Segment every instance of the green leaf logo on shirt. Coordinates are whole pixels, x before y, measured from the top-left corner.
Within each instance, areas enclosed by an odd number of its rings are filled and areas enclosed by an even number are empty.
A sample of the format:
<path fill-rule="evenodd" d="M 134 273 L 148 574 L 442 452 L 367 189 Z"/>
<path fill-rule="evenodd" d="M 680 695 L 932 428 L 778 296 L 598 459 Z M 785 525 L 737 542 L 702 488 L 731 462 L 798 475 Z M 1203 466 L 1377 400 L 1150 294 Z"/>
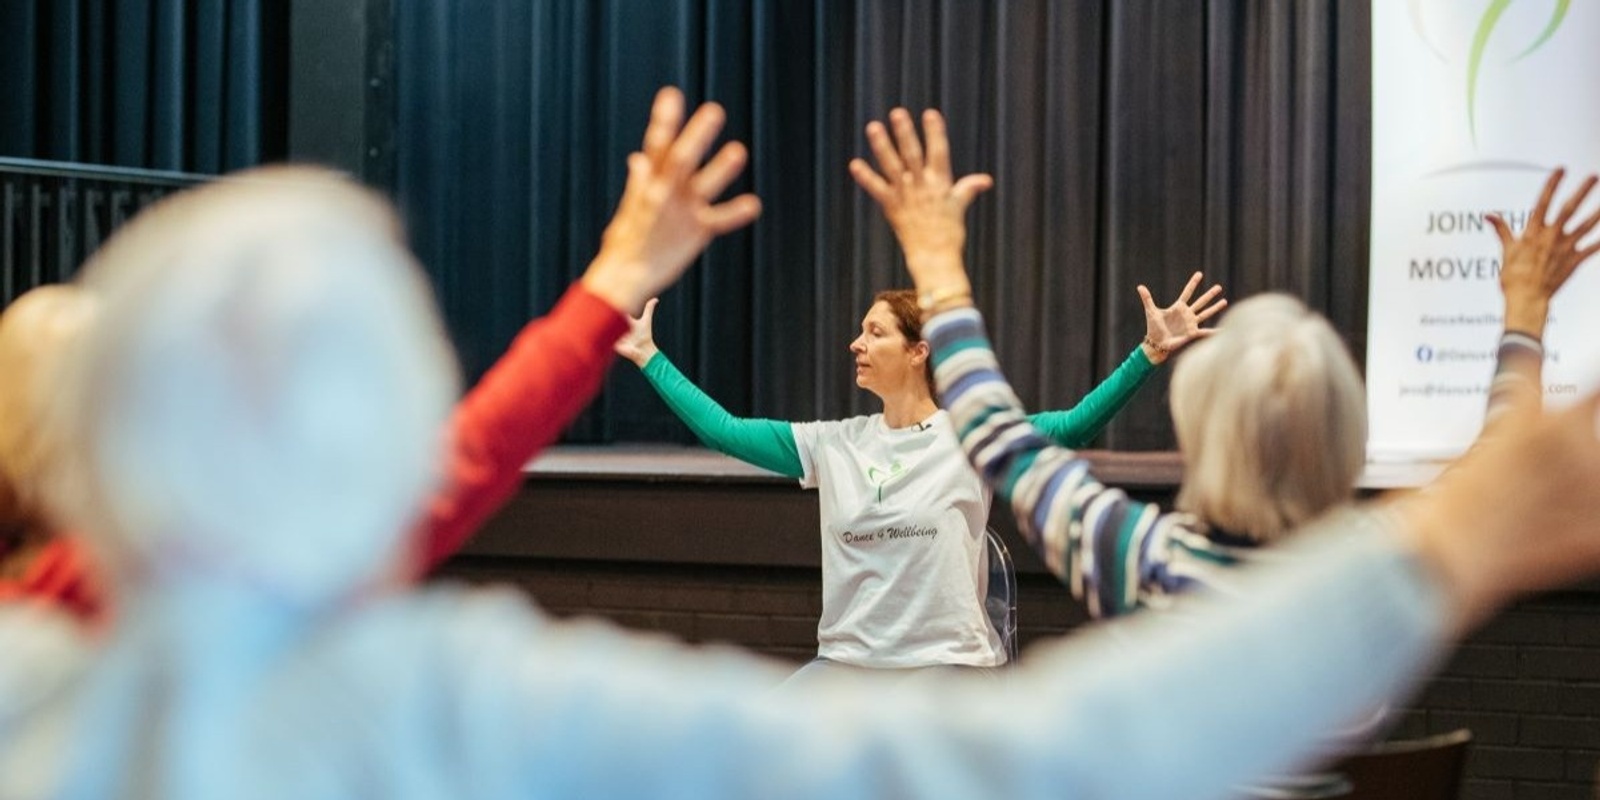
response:
<path fill-rule="evenodd" d="M 868 482 L 877 488 L 877 502 L 882 502 L 883 496 L 883 489 L 886 483 L 901 474 L 904 469 L 902 463 L 897 460 L 891 464 L 886 470 L 874 465 L 868 466 L 865 473 Z"/>

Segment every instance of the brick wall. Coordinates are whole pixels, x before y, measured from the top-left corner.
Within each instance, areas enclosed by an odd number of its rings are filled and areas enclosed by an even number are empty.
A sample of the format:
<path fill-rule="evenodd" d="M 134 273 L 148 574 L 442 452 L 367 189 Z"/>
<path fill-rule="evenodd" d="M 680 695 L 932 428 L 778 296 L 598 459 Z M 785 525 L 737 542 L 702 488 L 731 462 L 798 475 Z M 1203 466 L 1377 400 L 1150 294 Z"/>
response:
<path fill-rule="evenodd" d="M 1469 757 L 1464 798 L 1471 800 L 1595 800 L 1594 778 L 1600 763 L 1600 599 L 1590 594 L 1554 595 L 1529 601 L 1505 613 L 1463 645 L 1427 688 L 1399 725 L 1395 737 L 1413 736 L 1468 727 L 1476 737 Z"/>
<path fill-rule="evenodd" d="M 820 614 L 820 579 L 817 570 L 800 568 L 622 564 L 609 562 L 523 560 L 508 561 L 467 557 L 451 560 L 441 576 L 475 582 L 496 581 L 518 585 L 547 611 L 558 616 L 599 616 L 636 630 L 663 632 L 690 642 L 730 642 L 763 654 L 798 663 L 815 655 L 817 620 Z"/>
<path fill-rule="evenodd" d="M 809 568 L 672 566 L 531 560 L 508 560 L 465 557 L 452 560 L 439 577 L 476 583 L 504 583 L 518 586 L 550 613 L 560 616 L 601 616 L 629 628 L 670 634 L 689 642 L 735 644 L 760 653 L 799 664 L 816 654 L 816 625 L 821 611 L 819 571 Z M 1023 647 L 1040 638 L 1058 636 L 1088 620 L 1078 604 L 1067 602 L 1066 591 L 1051 579 L 1033 574 L 1019 576 L 1019 635 Z"/>
<path fill-rule="evenodd" d="M 1600 758 L 1600 595 L 1576 594 L 1540 598 L 1508 611 L 1465 644 L 1400 719 L 1393 737 L 1404 738 L 1468 727 L 1475 733 L 1463 796 L 1469 800 L 1594 800 L 1593 780 Z M 478 582 L 504 582 L 520 586 L 554 615 L 598 615 L 634 629 L 665 632 L 692 642 L 727 642 L 797 664 L 814 654 L 816 621 L 820 611 L 820 577 L 815 568 L 640 564 L 554 559 L 519 559 L 464 556 L 449 563 L 443 577 Z M 1021 575 L 1020 623 L 1023 643 L 1066 632 L 1086 621 L 1083 612 L 1060 585 L 1044 575 Z"/>

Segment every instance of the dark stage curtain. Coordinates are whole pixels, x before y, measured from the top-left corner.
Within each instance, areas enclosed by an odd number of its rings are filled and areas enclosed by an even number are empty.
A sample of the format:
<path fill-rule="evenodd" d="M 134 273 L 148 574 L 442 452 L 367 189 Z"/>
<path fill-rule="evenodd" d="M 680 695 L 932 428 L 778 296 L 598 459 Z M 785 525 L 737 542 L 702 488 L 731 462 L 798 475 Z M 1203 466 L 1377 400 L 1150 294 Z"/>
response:
<path fill-rule="evenodd" d="M 637 146 L 654 89 L 669 82 L 729 108 L 729 132 L 752 146 L 750 173 L 738 188 L 759 192 L 767 210 L 753 229 L 718 242 L 656 313 L 657 340 L 686 371 L 734 413 L 786 419 L 832 418 L 876 409 L 874 398 L 854 388 L 846 347 L 874 290 L 908 284 L 886 224 L 845 172 L 848 157 L 867 153 L 861 127 L 895 105 L 941 107 L 950 119 L 957 170 L 993 172 L 998 188 L 976 206 L 971 220 L 970 269 L 1007 371 L 1031 409 L 1068 407 L 1113 367 L 1143 335 L 1136 283 L 1170 299 L 1196 268 L 1225 283 L 1234 298 L 1265 290 L 1291 291 L 1322 311 L 1358 346 L 1364 329 L 1369 93 L 1367 4 L 1316 0 L 1008 0 L 805 0 L 541 0 L 396 4 L 397 190 L 419 251 L 435 280 L 470 376 L 486 367 L 527 319 L 548 309 L 591 256 L 622 185 L 624 155 Z M 574 441 L 690 440 L 629 364 L 616 368 L 604 396 L 568 436 Z M 1101 443 L 1119 449 L 1171 449 L 1163 376 L 1115 423 Z"/>
<path fill-rule="evenodd" d="M 5 89 L 0 124 L 0 156 L 5 156 L 213 174 L 284 157 L 287 90 L 287 3 L 270 0 L 8 0 L 0 5 L 0 85 Z"/>

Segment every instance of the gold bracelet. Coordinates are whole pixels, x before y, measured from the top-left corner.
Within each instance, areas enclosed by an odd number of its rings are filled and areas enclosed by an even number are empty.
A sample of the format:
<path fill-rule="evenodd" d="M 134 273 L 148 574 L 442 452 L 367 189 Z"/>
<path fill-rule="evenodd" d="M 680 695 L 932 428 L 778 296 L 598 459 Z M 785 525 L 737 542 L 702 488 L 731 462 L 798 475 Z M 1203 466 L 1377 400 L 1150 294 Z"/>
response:
<path fill-rule="evenodd" d="M 941 288 L 924 291 L 918 294 L 918 306 L 926 316 L 942 310 L 948 304 L 959 301 L 971 302 L 971 289 L 957 286 L 947 286 Z"/>

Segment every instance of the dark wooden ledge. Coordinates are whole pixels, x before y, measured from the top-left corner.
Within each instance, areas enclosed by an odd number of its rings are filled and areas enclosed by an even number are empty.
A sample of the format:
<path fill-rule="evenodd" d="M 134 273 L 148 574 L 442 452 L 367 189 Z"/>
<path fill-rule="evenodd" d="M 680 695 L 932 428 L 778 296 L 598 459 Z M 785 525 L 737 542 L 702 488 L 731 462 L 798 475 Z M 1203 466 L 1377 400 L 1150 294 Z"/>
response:
<path fill-rule="evenodd" d="M 767 483 L 794 484 L 792 480 L 704 448 L 669 445 L 612 445 L 608 446 L 561 446 L 551 448 L 525 468 L 531 480 L 580 480 L 709 483 Z M 1173 488 L 1181 481 L 1182 465 L 1176 452 L 1121 452 L 1089 450 L 1081 452 L 1092 462 L 1097 477 L 1108 484 L 1137 488 Z"/>
<path fill-rule="evenodd" d="M 604 446 L 562 446 L 550 448 L 525 469 L 531 479 L 714 483 L 793 483 L 789 479 L 704 448 L 669 445 L 612 445 Z M 1171 451 L 1137 452 L 1086 450 L 1080 452 L 1092 463 L 1095 476 L 1105 484 L 1139 490 L 1174 490 L 1181 484 L 1183 469 L 1179 454 Z M 1375 490 L 1417 487 L 1430 481 L 1443 466 L 1438 463 L 1369 463 L 1359 483 L 1360 488 Z"/>
<path fill-rule="evenodd" d="M 498 562 L 532 559 L 623 563 L 818 569 L 820 560 L 818 537 L 819 520 L 816 493 L 801 490 L 797 482 L 698 447 L 642 445 L 638 446 L 565 446 L 552 448 L 526 468 L 526 480 L 506 505 L 463 550 L 463 557 Z M 1125 489 L 1136 499 L 1170 506 L 1183 474 L 1177 453 L 1085 451 L 1099 480 Z M 1360 484 L 1369 492 L 1425 484 L 1441 469 L 1437 464 L 1370 464 Z M 1008 541 L 1020 573 L 1043 575 L 1048 572 L 1019 537 L 1009 510 L 997 503 L 989 521 Z M 1600 582 L 1590 582 L 1563 593 L 1570 597 L 1600 593 Z"/>

